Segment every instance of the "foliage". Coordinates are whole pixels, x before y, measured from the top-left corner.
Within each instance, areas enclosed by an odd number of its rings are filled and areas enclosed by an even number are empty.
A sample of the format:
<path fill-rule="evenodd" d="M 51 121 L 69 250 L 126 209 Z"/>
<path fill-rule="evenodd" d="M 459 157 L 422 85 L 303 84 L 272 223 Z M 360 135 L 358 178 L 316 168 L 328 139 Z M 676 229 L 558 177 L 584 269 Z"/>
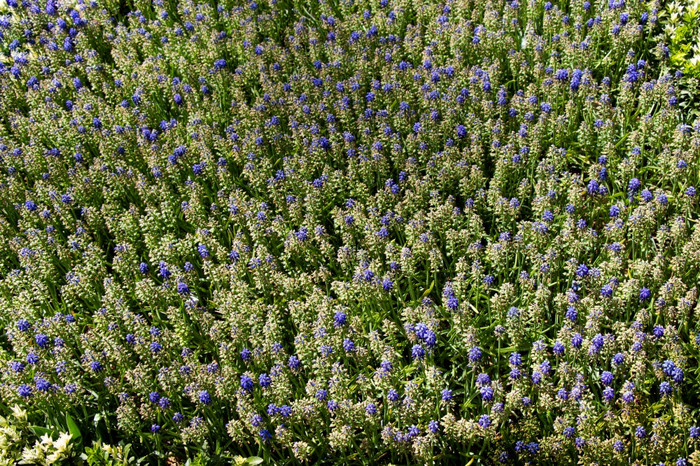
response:
<path fill-rule="evenodd" d="M 58 433 L 51 430 L 39 427 L 31 427 L 28 423 L 27 412 L 15 404 L 11 410 L 11 417 L 0 416 L 0 465 L 31 464 L 47 465 L 62 464 L 73 456 L 73 439 L 71 433 Z"/>
<path fill-rule="evenodd" d="M 661 17 L 663 24 L 663 32 L 669 41 L 669 52 L 672 64 L 685 72 L 700 76 L 700 0 L 680 1 L 669 2 L 662 12 Z"/>
<path fill-rule="evenodd" d="M 698 335 L 700 124 L 694 117 L 693 49 L 683 50 L 696 20 L 688 2 L 677 19 L 667 2 L 616 0 L 448 0 L 222 0 L 205 4 L 190 0 L 4 0 L 0 10 L 0 394 L 0 411 L 19 405 L 27 420 L 7 421 L 3 431 L 7 459 L 96 464 L 430 464 L 501 463 L 604 464 L 700 462 Z M 682 42 L 668 36 L 669 27 L 678 29 Z"/>
<path fill-rule="evenodd" d="M 81 457 L 89 466 L 124 466 L 132 464 L 136 464 L 135 457 L 130 456 L 131 444 L 114 446 L 105 444 L 98 441 L 91 446 L 86 447 L 84 453 Z"/>
<path fill-rule="evenodd" d="M 659 15 L 663 33 L 663 39 L 668 45 L 668 54 L 670 58 L 670 63 L 686 74 L 679 84 L 679 93 L 681 97 L 681 105 L 689 119 L 700 117 L 700 99 L 698 99 L 698 78 L 700 78 L 700 1 L 695 0 L 688 2 L 670 2 L 661 10 Z"/>

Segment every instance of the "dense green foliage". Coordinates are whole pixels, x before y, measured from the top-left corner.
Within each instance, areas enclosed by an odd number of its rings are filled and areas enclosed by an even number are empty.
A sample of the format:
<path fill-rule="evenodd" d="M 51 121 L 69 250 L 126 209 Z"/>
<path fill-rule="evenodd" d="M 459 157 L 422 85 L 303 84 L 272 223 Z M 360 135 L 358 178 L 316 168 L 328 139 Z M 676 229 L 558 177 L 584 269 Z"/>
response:
<path fill-rule="evenodd" d="M 106 464 L 268 464 L 661 463 L 681 465 L 700 462 L 698 331 L 700 127 L 695 118 L 697 8 L 643 1 L 318 0 L 77 2 L 8 0 L 0 8 L 0 236 L 0 444 L 18 438 L 0 461 Z"/>

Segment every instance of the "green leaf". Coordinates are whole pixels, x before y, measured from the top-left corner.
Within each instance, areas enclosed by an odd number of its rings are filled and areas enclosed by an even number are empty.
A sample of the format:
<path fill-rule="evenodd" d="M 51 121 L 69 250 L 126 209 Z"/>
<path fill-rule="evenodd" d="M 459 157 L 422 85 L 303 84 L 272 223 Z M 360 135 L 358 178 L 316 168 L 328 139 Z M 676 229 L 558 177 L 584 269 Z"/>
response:
<path fill-rule="evenodd" d="M 246 464 L 251 465 L 258 465 L 262 463 L 263 461 L 263 459 L 259 457 L 255 456 L 254 457 L 250 457 L 246 459 Z"/>
<path fill-rule="evenodd" d="M 70 414 L 66 414 L 66 420 L 69 431 L 73 438 L 76 442 L 81 443 L 82 441 L 82 435 L 79 428 L 77 424 L 73 418 Z"/>
<path fill-rule="evenodd" d="M 432 291 L 434 287 L 435 283 L 435 280 L 433 280 L 430 286 L 427 290 L 425 290 L 422 297 L 424 298 L 429 295 Z"/>
<path fill-rule="evenodd" d="M 58 438 L 58 432 L 53 429 L 45 428 L 47 427 L 37 426 L 31 426 L 29 427 L 36 436 L 40 437 L 48 434 L 51 438 L 56 439 Z"/>

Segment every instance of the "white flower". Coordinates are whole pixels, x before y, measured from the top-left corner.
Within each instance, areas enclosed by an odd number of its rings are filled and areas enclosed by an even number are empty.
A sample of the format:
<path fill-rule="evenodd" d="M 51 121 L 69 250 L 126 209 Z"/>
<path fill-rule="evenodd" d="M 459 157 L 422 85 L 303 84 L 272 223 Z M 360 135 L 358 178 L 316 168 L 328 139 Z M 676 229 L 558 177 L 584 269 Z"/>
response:
<path fill-rule="evenodd" d="M 23 449 L 22 455 L 22 459 L 20 464 L 43 464 L 45 459 L 43 450 L 41 449 L 39 444 L 35 444 L 35 446 L 31 449 L 27 447 Z"/>
<path fill-rule="evenodd" d="M 14 405 L 11 409 L 12 413 L 15 418 L 16 419 L 22 423 L 25 423 L 27 420 L 27 412 L 18 405 Z"/>
<path fill-rule="evenodd" d="M 53 440 L 48 434 L 44 434 L 41 438 L 40 440 L 42 445 L 53 445 Z"/>
<path fill-rule="evenodd" d="M 69 445 L 71 438 L 72 440 L 72 435 L 68 433 L 61 433 L 58 439 L 53 444 L 54 448 L 60 451 L 64 451 L 69 452 L 71 449 L 71 445 Z"/>

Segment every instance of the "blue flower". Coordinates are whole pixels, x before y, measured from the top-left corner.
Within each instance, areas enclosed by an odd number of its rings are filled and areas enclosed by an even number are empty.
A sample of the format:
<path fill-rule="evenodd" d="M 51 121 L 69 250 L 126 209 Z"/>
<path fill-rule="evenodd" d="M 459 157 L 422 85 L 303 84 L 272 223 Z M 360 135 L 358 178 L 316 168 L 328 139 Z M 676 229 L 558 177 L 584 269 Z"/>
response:
<path fill-rule="evenodd" d="M 299 367 L 301 363 L 298 357 L 294 355 L 291 355 L 288 361 L 288 367 L 293 370 L 299 368 Z"/>
<path fill-rule="evenodd" d="M 26 398 L 31 396 L 33 392 L 32 387 L 28 385 L 24 384 L 21 384 L 18 389 L 18 393 L 21 397 Z"/>
<path fill-rule="evenodd" d="M 252 352 L 249 349 L 245 348 L 240 352 L 240 355 L 242 359 L 242 360 L 246 361 L 250 360 L 252 356 Z"/>
<path fill-rule="evenodd" d="M 622 400 L 626 403 L 628 404 L 633 402 L 635 398 L 634 393 L 630 390 L 628 390 L 622 393 Z"/>
<path fill-rule="evenodd" d="M 664 381 L 659 385 L 659 392 L 661 396 L 669 396 L 671 395 L 673 391 L 673 387 L 668 382 Z"/>
<path fill-rule="evenodd" d="M 51 389 L 52 385 L 52 384 L 45 379 L 41 377 L 36 377 L 35 380 L 35 385 L 38 391 L 43 392 L 45 392 Z"/>
<path fill-rule="evenodd" d="M 259 434 L 258 434 L 261 439 L 263 443 L 267 443 L 271 438 L 271 436 L 270 432 L 266 429 L 260 429 Z"/>
<path fill-rule="evenodd" d="M 563 355 L 565 351 L 565 347 L 563 343 L 559 341 L 555 342 L 552 348 L 554 353 L 559 356 Z"/>
<path fill-rule="evenodd" d="M 643 302 L 649 300 L 651 296 L 651 293 L 649 289 L 645 287 L 642 287 L 639 294 L 639 298 L 640 302 Z"/>
<path fill-rule="evenodd" d="M 602 348 L 604 344 L 604 338 L 601 334 L 597 334 L 592 338 L 591 343 L 591 351 L 595 353 L 598 353 Z"/>
<path fill-rule="evenodd" d="M 589 272 L 589 268 L 584 264 L 580 264 L 582 265 L 579 265 L 576 271 L 576 275 L 581 278 L 585 278 L 588 274 Z"/>
<path fill-rule="evenodd" d="M 17 329 L 21 331 L 22 332 L 26 332 L 31 326 L 31 325 L 27 320 L 23 319 L 19 319 L 16 324 Z"/>
<path fill-rule="evenodd" d="M 49 337 L 47 335 L 43 334 L 36 334 L 35 337 L 35 341 L 37 345 L 41 348 L 46 348 L 50 343 Z"/>
<path fill-rule="evenodd" d="M 247 391 L 252 391 L 254 382 L 253 381 L 248 375 L 242 375 L 240 378 L 240 384 L 241 388 Z"/>
<path fill-rule="evenodd" d="M 346 337 L 343 341 L 343 347 L 346 353 L 347 352 L 352 352 L 355 350 L 355 346 L 354 342 L 350 339 Z"/>
<path fill-rule="evenodd" d="M 190 290 L 186 283 L 185 283 L 181 281 L 177 283 L 177 291 L 179 294 L 186 295 L 190 294 Z"/>
<path fill-rule="evenodd" d="M 601 296 L 606 297 L 612 297 L 613 291 L 613 287 L 609 284 L 607 284 L 602 287 L 600 292 Z"/>
<path fill-rule="evenodd" d="M 478 423 L 482 428 L 488 428 L 491 424 L 491 420 L 489 416 L 485 414 L 485 415 L 480 416 Z"/>
<path fill-rule="evenodd" d="M 571 343 L 574 348 L 580 348 L 583 342 L 583 338 L 580 333 L 575 333 L 571 340 Z"/>
<path fill-rule="evenodd" d="M 653 335 L 657 338 L 660 338 L 664 336 L 665 330 L 663 326 L 655 326 L 652 331 Z"/>
<path fill-rule="evenodd" d="M 193 164 L 192 169 L 194 175 L 201 175 L 204 171 L 205 166 L 206 168 L 206 164 L 207 163 L 203 162 L 201 163 L 197 163 Z"/>
<path fill-rule="evenodd" d="M 509 364 L 513 365 L 514 366 L 518 366 L 522 364 L 522 358 L 520 354 L 516 352 L 513 352 L 509 357 Z"/>
<path fill-rule="evenodd" d="M 19 373 L 23 371 L 25 367 L 25 366 L 22 362 L 16 361 L 12 361 L 10 364 L 10 369 L 14 371 L 15 373 Z"/>
<path fill-rule="evenodd" d="M 338 328 L 344 326 L 347 322 L 347 315 L 342 311 L 337 311 L 334 316 L 334 327 Z"/>
<path fill-rule="evenodd" d="M 394 283 L 391 279 L 387 278 L 386 278 L 382 281 L 382 286 L 385 291 L 389 291 L 393 288 L 394 284 Z"/>
<path fill-rule="evenodd" d="M 292 412 L 293 411 L 291 407 L 287 405 L 283 405 L 279 407 L 276 409 L 277 413 L 278 414 L 284 418 L 291 416 Z"/>
<path fill-rule="evenodd" d="M 159 274 L 161 278 L 168 278 L 172 275 L 168 268 L 165 262 L 161 261 L 159 264 Z"/>
<path fill-rule="evenodd" d="M 443 389 L 441 393 L 441 399 L 444 401 L 448 401 L 452 400 L 453 397 L 452 390 L 445 388 L 447 389 Z"/>
<path fill-rule="evenodd" d="M 212 400 L 210 395 L 208 391 L 204 390 L 201 390 L 198 395 L 199 401 L 206 405 L 210 404 Z"/>
<path fill-rule="evenodd" d="M 422 360 L 425 355 L 425 351 L 424 349 L 421 345 L 417 344 L 412 347 L 411 354 L 413 359 L 416 360 Z"/>
<path fill-rule="evenodd" d="M 469 349 L 469 360 L 473 362 L 479 361 L 480 360 L 482 356 L 482 352 L 480 348 L 475 346 Z"/>
<path fill-rule="evenodd" d="M 601 382 L 606 386 L 611 384 L 614 378 L 614 376 L 611 372 L 607 371 L 604 371 L 601 375 Z"/>
<path fill-rule="evenodd" d="M 458 125 L 456 129 L 457 135 L 459 138 L 463 138 L 466 137 L 467 133 L 466 127 L 462 125 Z"/>
<path fill-rule="evenodd" d="M 641 186 L 641 181 L 637 178 L 632 178 L 629 182 L 628 187 L 629 191 L 635 193 L 639 190 Z"/>
<path fill-rule="evenodd" d="M 261 387 L 269 387 L 271 384 L 271 380 L 270 376 L 264 373 L 261 373 L 258 378 L 258 382 Z"/>
<path fill-rule="evenodd" d="M 399 396 L 398 392 L 394 389 L 392 387 L 387 393 L 387 399 L 390 401 L 394 402 L 398 401 L 399 397 Z"/>

